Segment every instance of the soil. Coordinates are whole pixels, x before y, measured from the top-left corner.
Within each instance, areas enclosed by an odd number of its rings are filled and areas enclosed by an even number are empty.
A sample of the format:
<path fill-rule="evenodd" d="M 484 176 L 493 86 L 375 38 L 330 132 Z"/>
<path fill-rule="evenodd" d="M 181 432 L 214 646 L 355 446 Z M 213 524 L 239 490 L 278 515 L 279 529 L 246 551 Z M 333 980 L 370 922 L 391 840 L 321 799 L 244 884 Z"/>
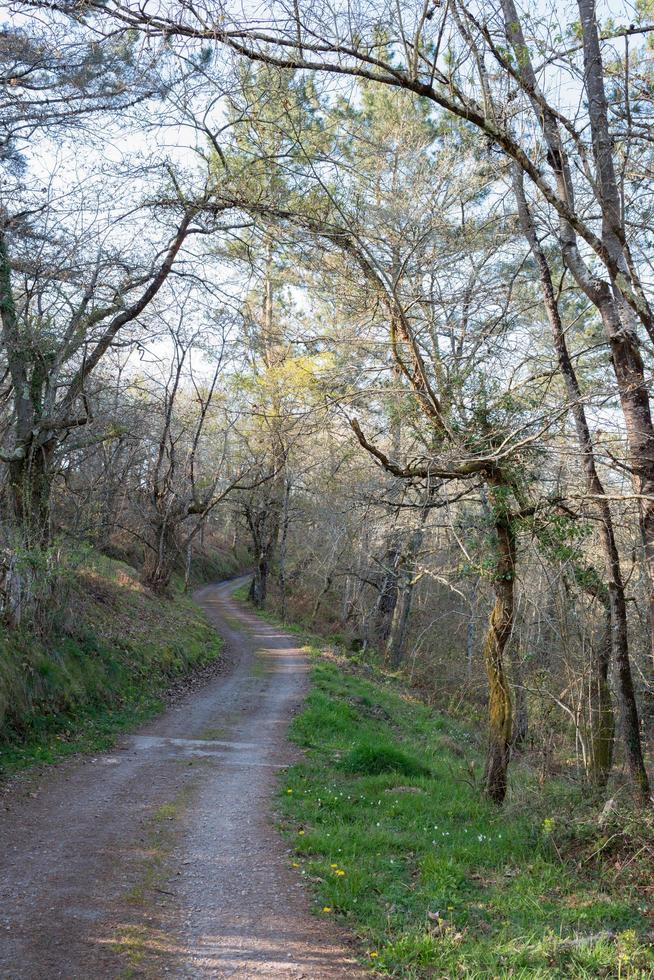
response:
<path fill-rule="evenodd" d="M 306 690 L 307 663 L 294 639 L 242 609 L 230 595 L 243 579 L 201 588 L 195 596 L 225 640 L 226 669 L 180 696 L 164 715 L 118 743 L 110 753 L 70 761 L 13 784 L 0 803 L 0 975 L 13 980 L 95 980 L 99 978 L 177 978 L 270 977 L 315 980 L 364 977 L 348 939 L 330 917 L 310 914 L 311 899 L 274 824 L 272 809 L 279 768 L 292 763 L 297 753 L 286 740 L 286 729 Z"/>

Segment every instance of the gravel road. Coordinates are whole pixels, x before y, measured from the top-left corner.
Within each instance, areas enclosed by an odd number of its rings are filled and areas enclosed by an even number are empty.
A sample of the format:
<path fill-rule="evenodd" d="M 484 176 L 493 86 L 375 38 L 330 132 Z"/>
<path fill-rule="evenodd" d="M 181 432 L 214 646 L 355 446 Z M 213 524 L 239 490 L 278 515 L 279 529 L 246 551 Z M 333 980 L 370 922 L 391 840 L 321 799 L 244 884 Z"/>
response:
<path fill-rule="evenodd" d="M 196 597 L 225 640 L 227 669 L 180 699 L 168 712 L 133 735 L 124 737 L 112 751 L 92 758 L 76 759 L 14 783 L 0 801 L 0 977 L 15 980 L 95 980 L 99 978 L 180 978 L 267 977 L 315 980 L 363 977 L 347 940 L 332 920 L 309 914 L 310 899 L 273 824 L 271 811 L 277 771 L 296 757 L 285 737 L 288 722 L 301 703 L 305 688 L 307 665 L 294 639 L 245 611 L 230 595 L 243 579 L 199 589 Z"/>

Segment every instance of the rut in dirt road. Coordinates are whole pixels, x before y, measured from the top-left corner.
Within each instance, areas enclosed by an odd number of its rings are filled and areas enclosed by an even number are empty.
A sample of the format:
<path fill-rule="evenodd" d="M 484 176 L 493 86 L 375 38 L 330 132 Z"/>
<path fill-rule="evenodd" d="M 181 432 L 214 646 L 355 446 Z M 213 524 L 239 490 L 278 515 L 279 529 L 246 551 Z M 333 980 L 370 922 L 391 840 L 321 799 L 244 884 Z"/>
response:
<path fill-rule="evenodd" d="M 306 682 L 306 662 L 293 639 L 242 610 L 230 597 L 239 580 L 200 589 L 196 597 L 225 639 L 231 667 L 135 735 L 125 737 L 112 753 L 68 763 L 13 788 L 0 817 L 0 977 L 15 980 L 89 980 L 125 977 L 270 977 L 315 979 L 362 976 L 335 925 L 308 914 L 309 900 L 270 819 L 277 770 L 293 761 L 294 753 L 284 737 L 289 719 L 300 704 Z"/>

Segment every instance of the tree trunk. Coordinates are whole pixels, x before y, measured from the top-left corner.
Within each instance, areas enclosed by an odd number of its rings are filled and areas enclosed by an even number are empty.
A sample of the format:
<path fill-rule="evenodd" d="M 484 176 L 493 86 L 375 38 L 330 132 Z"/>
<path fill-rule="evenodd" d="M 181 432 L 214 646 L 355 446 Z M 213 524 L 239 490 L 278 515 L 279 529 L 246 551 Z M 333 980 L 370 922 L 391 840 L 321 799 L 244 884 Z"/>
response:
<path fill-rule="evenodd" d="M 9 465 L 9 484 L 13 521 L 22 543 L 27 548 L 46 548 L 51 541 L 51 521 L 50 506 L 53 477 L 53 443 L 28 445 L 24 458 L 12 461 Z"/>
<path fill-rule="evenodd" d="M 416 582 L 416 560 L 424 538 L 424 526 L 430 509 L 426 506 L 421 509 L 419 526 L 412 531 L 406 550 L 399 563 L 397 598 L 386 647 L 386 653 L 390 666 L 394 669 L 398 669 L 403 662 Z"/>
<path fill-rule="evenodd" d="M 511 669 L 514 694 L 514 716 L 511 737 L 511 748 L 516 751 L 523 747 L 527 739 L 529 728 L 529 717 L 527 697 L 523 684 L 523 667 L 518 651 L 512 658 Z"/>
<path fill-rule="evenodd" d="M 268 592 L 268 581 L 277 552 L 283 508 L 284 487 L 277 478 L 271 481 L 270 490 L 264 499 L 247 506 L 245 512 L 251 535 L 255 565 L 249 591 L 249 598 L 259 609 L 265 605 Z"/>
<path fill-rule="evenodd" d="M 141 581 L 157 595 L 168 595 L 175 562 L 178 555 L 179 546 L 177 525 L 170 515 L 165 515 L 153 528 L 150 547 L 146 547 Z"/>
<path fill-rule="evenodd" d="M 190 584 L 193 556 L 193 540 L 192 536 L 189 536 L 186 547 L 186 551 L 184 575 L 184 593 L 188 593 L 190 588 Z"/>
<path fill-rule="evenodd" d="M 256 564 L 250 586 L 248 595 L 253 604 L 259 608 L 264 606 L 267 598 L 269 563 L 268 559 L 265 554 L 261 554 Z"/>
<path fill-rule="evenodd" d="M 614 309 L 607 303 L 604 308 L 603 320 L 616 332 L 610 337 L 613 362 L 618 383 L 619 395 L 625 420 L 629 447 L 629 456 L 634 476 L 635 491 L 639 494 L 640 526 L 647 579 L 650 628 L 650 651 L 654 668 L 654 429 L 649 402 L 648 387 L 642 359 L 635 341 L 622 332 L 621 324 L 616 321 Z"/>
<path fill-rule="evenodd" d="M 400 573 L 400 583 L 398 591 L 398 599 L 396 603 L 386 648 L 386 654 L 389 665 L 393 670 L 399 669 L 404 659 L 407 634 L 413 600 L 415 582 L 414 577 L 414 564 L 404 561 Z"/>
<path fill-rule="evenodd" d="M 581 464 L 589 494 L 595 502 L 600 522 L 600 535 L 606 570 L 606 583 L 611 619 L 611 651 L 616 665 L 623 734 L 627 763 L 635 795 L 641 803 L 648 804 L 650 796 L 649 782 L 643 759 L 638 712 L 632 678 L 628 639 L 627 609 L 618 548 L 615 536 L 611 510 L 595 464 L 594 447 L 575 370 L 567 348 L 567 344 L 547 260 L 539 244 L 524 194 L 521 175 L 516 168 L 514 186 L 522 228 L 538 266 L 545 306 L 552 333 L 560 371 L 565 383 L 581 453 Z M 647 393 L 641 383 L 624 394 L 623 404 L 625 419 L 634 417 L 627 412 L 627 403 L 635 399 L 640 405 L 640 417 L 647 431 L 647 421 L 654 440 Z M 601 690 L 605 709 L 610 690 L 599 680 L 598 695 Z M 628 344 L 629 357 L 636 356 L 642 366 L 638 349 Z M 654 548 L 654 502 L 652 508 L 652 540 Z M 643 530 L 643 540 L 647 538 L 647 532 Z M 616 341 L 616 349 L 623 343 Z M 606 316 L 611 315 L 607 305 Z"/>
<path fill-rule="evenodd" d="M 612 766 L 615 727 L 609 682 L 609 672 L 612 642 L 612 619 L 610 607 L 608 603 L 605 612 L 605 629 L 592 655 L 590 686 L 590 768 L 589 775 L 593 784 L 601 788 L 606 785 Z"/>
<path fill-rule="evenodd" d="M 381 647 L 385 645 L 391 632 L 393 619 L 398 601 L 398 590 L 399 568 L 402 556 L 398 539 L 398 533 L 395 529 L 391 535 L 391 539 L 381 562 L 383 573 L 378 597 L 375 609 L 372 630 L 372 641 Z"/>
<path fill-rule="evenodd" d="M 635 312 L 625 299 L 625 291 L 638 294 L 638 311 L 652 337 L 651 312 L 640 287 L 631 273 L 613 157 L 614 147 L 610 130 L 598 25 L 594 0 L 577 0 L 580 16 L 584 64 L 584 81 L 587 99 L 595 174 L 594 188 L 601 215 L 601 240 L 605 253 L 606 280 L 599 278 L 587 265 L 579 252 L 575 230 L 567 219 L 559 218 L 559 242 L 563 259 L 580 289 L 599 312 L 608 340 L 627 432 L 629 455 L 636 491 L 640 496 L 640 525 L 647 576 L 650 624 L 650 651 L 654 659 L 654 427 L 650 409 L 648 384 L 640 351 Z M 560 137 L 558 118 L 537 97 L 538 83 L 513 0 L 503 0 L 506 32 L 548 148 L 548 159 L 555 173 L 558 194 L 572 213 L 575 209 L 574 188 L 570 165 Z"/>
<path fill-rule="evenodd" d="M 584 57 L 584 80 L 587 96 L 593 154 L 596 170 L 596 193 L 602 209 L 602 241 L 611 260 L 618 273 L 609 273 L 609 284 L 600 283 L 595 303 L 600 313 L 611 347 L 611 351 L 627 433 L 636 490 L 640 495 L 640 525 L 648 584 L 650 628 L 650 651 L 654 659 L 654 432 L 649 399 L 649 388 L 640 351 L 635 315 L 625 300 L 618 282 L 622 276 L 628 284 L 631 278 L 624 236 L 624 226 L 619 192 L 613 160 L 614 146 L 609 127 L 608 109 L 595 4 L 594 0 L 578 0 Z M 635 745 L 634 731 L 625 734 L 628 743 Z M 637 780 L 642 786 L 647 779 L 643 769 Z"/>
<path fill-rule="evenodd" d="M 495 600 L 482 647 L 482 652 L 488 679 L 488 744 L 485 774 L 485 793 L 494 803 L 502 804 L 506 794 L 512 725 L 512 709 L 510 691 L 503 660 L 504 651 L 512 631 L 514 614 L 515 538 L 510 515 L 501 491 L 506 490 L 497 479 L 492 487 L 489 495 L 495 523 L 496 547 L 496 561 L 494 573 Z"/>
<path fill-rule="evenodd" d="M 282 621 L 285 622 L 287 618 L 287 603 L 288 599 L 287 590 L 287 554 L 288 536 L 290 516 L 289 504 L 290 494 L 290 484 L 288 478 L 285 478 L 282 520 L 281 538 L 279 549 L 279 572 L 278 576 L 280 595 L 280 613 Z"/>
<path fill-rule="evenodd" d="M 479 578 L 476 578 L 473 583 L 470 604 L 470 613 L 466 630 L 466 674 L 468 679 L 472 679 L 475 642 L 476 638 L 477 600 L 479 584 Z"/>

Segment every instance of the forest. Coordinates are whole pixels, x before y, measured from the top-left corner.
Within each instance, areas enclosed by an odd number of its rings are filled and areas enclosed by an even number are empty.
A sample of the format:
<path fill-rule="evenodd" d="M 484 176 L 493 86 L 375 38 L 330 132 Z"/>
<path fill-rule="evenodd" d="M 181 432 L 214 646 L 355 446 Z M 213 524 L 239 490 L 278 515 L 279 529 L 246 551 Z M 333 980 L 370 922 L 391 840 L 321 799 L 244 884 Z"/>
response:
<path fill-rule="evenodd" d="M 564 866 L 623 873 L 603 889 L 629 890 L 644 917 L 617 946 L 608 911 L 591 930 L 597 961 L 571 960 L 588 952 L 576 928 L 555 961 L 456 960 L 472 929 L 430 922 L 430 951 L 399 953 L 393 898 L 385 925 L 367 925 L 367 968 L 396 976 L 654 976 L 652 907 L 654 696 L 654 6 L 651 0 L 492 0 L 312 0 L 141 0 L 13 0 L 4 4 L 0 38 L 0 781 L 32 765 L 106 747 L 112 737 L 144 720 L 171 679 L 208 669 L 217 642 L 190 597 L 209 582 L 248 574 L 236 594 L 247 613 L 326 645 L 340 667 L 320 666 L 307 703 L 321 732 L 316 696 L 369 713 L 371 749 L 381 723 L 409 754 L 403 761 L 368 760 L 369 776 L 393 770 L 385 791 L 429 776 L 411 753 L 447 751 L 471 803 L 508 827 L 531 812 Z M 286 820 L 299 820 L 300 776 L 281 801 Z M 7 977 L 64 976 L 12 962 Z M 337 760 L 357 742 L 355 724 L 334 748 Z M 290 730 L 319 750 L 302 715 Z M 303 976 L 359 976 L 313 965 Z M 585 827 L 557 843 L 552 825 Z M 476 757 L 463 763 L 456 743 L 469 739 Z M 374 928 L 395 936 L 383 954 Z M 84 977 L 118 976 L 97 963 Z M 325 919 L 342 893 L 324 896 Z M 408 721 L 406 705 L 415 702 L 422 721 Z M 226 976 L 215 965 L 194 976 Z"/>

